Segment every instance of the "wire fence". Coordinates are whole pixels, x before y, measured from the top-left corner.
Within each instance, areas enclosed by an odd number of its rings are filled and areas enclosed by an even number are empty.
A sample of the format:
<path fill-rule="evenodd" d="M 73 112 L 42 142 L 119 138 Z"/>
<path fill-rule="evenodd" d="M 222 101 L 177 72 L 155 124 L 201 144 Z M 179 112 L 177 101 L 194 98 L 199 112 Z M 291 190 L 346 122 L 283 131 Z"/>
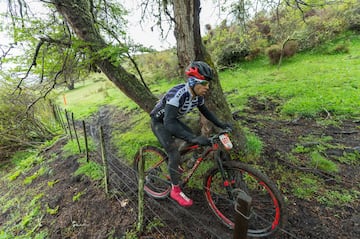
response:
<path fill-rule="evenodd" d="M 138 203 L 138 179 L 137 172 L 123 160 L 116 156 L 110 147 L 110 142 L 111 136 L 106 133 L 103 129 L 110 126 L 97 123 L 96 125 L 90 124 L 84 121 L 77 122 L 73 113 L 62 109 L 55 104 L 53 110 L 56 119 L 70 139 L 76 141 L 80 153 L 85 153 L 87 161 L 94 160 L 99 164 L 103 165 L 105 178 L 105 192 L 114 195 L 119 204 L 128 204 L 131 208 L 136 209 L 140 206 Z M 182 234 L 187 238 L 232 238 L 231 230 L 225 228 L 220 231 L 213 228 L 215 218 L 210 215 L 208 208 L 202 208 L 203 204 L 193 205 L 201 208 L 203 213 L 199 215 L 194 215 L 191 210 L 180 207 L 177 203 L 172 200 L 156 200 L 150 197 L 144 197 L 143 205 L 143 220 L 144 224 L 151 222 L 155 219 L 159 220 L 163 226 L 153 228 L 156 232 L 157 238 L 169 238 L 169 234 L 176 235 Z M 88 136 L 97 144 L 97 157 L 93 157 L 89 158 Z M 80 145 L 79 137 L 84 137 L 85 145 Z M 166 232 L 161 231 L 166 227 Z"/>
<path fill-rule="evenodd" d="M 111 135 L 102 129 L 110 127 L 105 120 L 100 120 L 96 123 L 87 124 L 83 119 L 81 122 L 75 120 L 74 113 L 63 110 L 58 106 L 54 104 L 53 109 L 55 118 L 64 130 L 69 136 L 71 140 L 75 140 L 78 146 L 79 152 L 86 154 L 86 160 L 89 162 L 88 136 L 97 144 L 97 157 L 90 158 L 103 166 L 105 178 L 105 192 L 114 196 L 120 205 L 126 204 L 139 213 L 137 230 L 143 230 L 146 223 L 150 223 L 156 219 L 160 221 L 163 226 L 151 228 L 156 231 L 156 238 L 175 238 L 168 235 L 182 235 L 186 238 L 195 238 L 222 239 L 226 238 L 241 239 L 246 238 L 246 234 L 242 233 L 236 235 L 233 231 L 225 227 L 214 227 L 214 223 L 219 223 L 212 213 L 204 202 L 195 202 L 193 206 L 197 213 L 194 214 L 192 209 L 187 209 L 180 206 L 172 200 L 156 200 L 150 197 L 144 197 L 141 204 L 139 204 L 138 176 L 136 171 L 124 160 L 118 157 L 111 148 Z M 295 235 L 283 229 L 281 231 L 289 238 L 297 238 Z M 81 146 L 79 138 L 80 135 L 84 137 L 85 145 Z M 198 191 L 199 197 L 202 197 L 202 192 Z M 244 222 L 243 218 L 240 217 L 239 222 Z M 86 152 L 81 152 L 83 147 Z M 165 232 L 162 228 L 166 228 Z"/>

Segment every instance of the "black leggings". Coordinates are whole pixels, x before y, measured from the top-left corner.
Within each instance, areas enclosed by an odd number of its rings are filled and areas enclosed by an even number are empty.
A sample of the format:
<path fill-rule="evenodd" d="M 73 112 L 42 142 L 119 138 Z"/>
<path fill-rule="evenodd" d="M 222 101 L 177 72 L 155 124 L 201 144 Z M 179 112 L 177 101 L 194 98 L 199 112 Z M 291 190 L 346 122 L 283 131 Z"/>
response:
<path fill-rule="evenodd" d="M 168 166 L 170 177 L 172 184 L 177 185 L 179 184 L 181 174 L 179 172 L 180 155 L 179 153 L 177 144 L 175 142 L 175 138 L 164 126 L 163 122 L 152 119 L 151 122 L 151 127 L 153 132 L 164 149 L 168 155 L 169 159 Z M 183 130 L 187 131 L 192 133 L 191 129 L 186 125 L 180 121 L 181 122 L 179 122 Z"/>

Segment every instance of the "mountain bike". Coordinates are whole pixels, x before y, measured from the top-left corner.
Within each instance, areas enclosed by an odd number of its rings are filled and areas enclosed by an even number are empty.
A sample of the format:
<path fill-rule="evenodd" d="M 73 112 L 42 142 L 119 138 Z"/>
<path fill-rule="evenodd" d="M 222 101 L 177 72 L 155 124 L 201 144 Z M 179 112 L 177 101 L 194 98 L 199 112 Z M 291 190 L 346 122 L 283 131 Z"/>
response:
<path fill-rule="evenodd" d="M 235 209 L 236 199 L 239 192 L 245 193 L 251 197 L 250 214 L 248 218 L 248 236 L 257 237 L 264 237 L 273 234 L 280 228 L 284 227 L 286 220 L 286 206 L 282 195 L 273 182 L 263 173 L 254 167 L 236 160 L 232 160 L 229 152 L 232 148 L 232 144 L 229 136 L 230 130 L 224 130 L 208 138 L 212 145 L 205 146 L 186 144 L 179 149 L 182 160 L 178 170 L 182 175 L 182 187 L 184 187 L 191 179 L 195 172 L 204 161 L 211 159 L 215 161 L 215 166 L 212 166 L 203 177 L 203 189 L 206 201 L 211 210 L 222 223 L 231 229 L 234 229 Z M 171 188 L 170 178 L 168 174 L 167 164 L 168 156 L 162 149 L 154 146 L 143 146 L 136 154 L 134 158 L 134 167 L 137 171 L 139 162 L 143 158 L 145 167 L 144 172 L 145 176 L 144 191 L 150 196 L 157 199 L 165 198 L 169 195 Z M 193 165 L 188 163 L 191 158 L 195 158 Z"/>

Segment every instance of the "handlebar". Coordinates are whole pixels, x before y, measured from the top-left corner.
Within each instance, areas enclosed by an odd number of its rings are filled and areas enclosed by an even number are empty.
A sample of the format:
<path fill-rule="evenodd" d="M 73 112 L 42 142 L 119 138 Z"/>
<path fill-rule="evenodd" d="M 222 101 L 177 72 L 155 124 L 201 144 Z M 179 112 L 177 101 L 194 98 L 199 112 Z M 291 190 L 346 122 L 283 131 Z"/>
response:
<path fill-rule="evenodd" d="M 228 133 L 231 133 L 232 131 L 232 129 L 231 128 L 227 128 L 220 131 L 220 132 L 209 137 L 209 140 L 213 143 L 215 139 L 217 139 L 220 135 Z"/>

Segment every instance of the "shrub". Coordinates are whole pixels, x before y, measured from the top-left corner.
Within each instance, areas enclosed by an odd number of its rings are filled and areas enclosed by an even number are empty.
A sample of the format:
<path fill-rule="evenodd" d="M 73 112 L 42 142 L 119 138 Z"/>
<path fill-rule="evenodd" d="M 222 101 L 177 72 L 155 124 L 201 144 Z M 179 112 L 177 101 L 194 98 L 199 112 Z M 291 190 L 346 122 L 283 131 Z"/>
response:
<path fill-rule="evenodd" d="M 221 51 L 217 57 L 217 64 L 223 66 L 227 67 L 232 66 L 237 63 L 243 62 L 250 53 L 249 49 L 246 46 L 244 47 L 235 44 L 231 44 L 229 45 L 228 45 Z"/>
<path fill-rule="evenodd" d="M 291 40 L 286 42 L 283 49 L 283 53 L 284 57 L 289 58 L 293 56 L 297 52 L 298 46 L 298 42 L 294 40 Z"/>
<path fill-rule="evenodd" d="M 2 149 L 0 152 L 0 160 L 6 160 L 6 158 L 10 157 L 13 151 L 15 151 L 30 147 L 34 147 L 52 138 L 58 127 L 53 116 L 51 106 L 48 101 L 42 100 L 38 101 L 36 104 L 29 108 L 29 106 L 35 101 L 37 97 L 33 91 L 23 89 L 20 95 L 18 94 L 12 94 L 13 89 L 3 86 L 0 91 L 0 148 Z"/>
<path fill-rule="evenodd" d="M 355 31 L 360 33 L 360 2 L 358 1 L 353 7 L 346 11 L 345 11 L 344 15 L 347 16 L 348 25 L 348 29 L 354 31 Z"/>
<path fill-rule="evenodd" d="M 269 58 L 270 62 L 270 63 L 274 65 L 279 63 L 281 55 L 281 53 L 282 51 L 280 46 L 278 45 L 274 45 L 270 46 L 267 50 L 267 54 Z"/>

